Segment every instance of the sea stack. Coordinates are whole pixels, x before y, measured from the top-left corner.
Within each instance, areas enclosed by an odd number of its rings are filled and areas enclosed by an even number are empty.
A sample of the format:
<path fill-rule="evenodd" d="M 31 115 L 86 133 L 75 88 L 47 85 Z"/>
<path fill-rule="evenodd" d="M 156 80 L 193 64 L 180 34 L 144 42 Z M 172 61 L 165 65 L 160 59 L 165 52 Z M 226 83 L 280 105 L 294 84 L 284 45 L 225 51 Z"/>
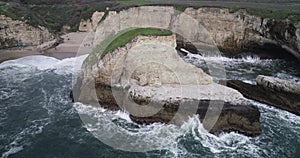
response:
<path fill-rule="evenodd" d="M 75 101 L 79 101 L 88 104 L 99 106 L 113 110 L 123 110 L 127 111 L 134 122 L 145 124 L 159 122 L 177 124 L 181 124 L 194 114 L 198 114 L 204 126 L 209 132 L 217 134 L 221 132 L 236 131 L 251 136 L 256 136 L 261 133 L 260 122 L 260 114 L 258 108 L 250 104 L 238 91 L 216 83 L 214 83 L 213 79 L 201 69 L 184 61 L 178 54 L 176 50 L 176 35 L 169 31 L 153 28 L 132 28 L 122 31 L 114 35 L 101 43 L 97 47 L 87 58 L 82 67 L 82 74 L 78 79 L 73 92 Z"/>

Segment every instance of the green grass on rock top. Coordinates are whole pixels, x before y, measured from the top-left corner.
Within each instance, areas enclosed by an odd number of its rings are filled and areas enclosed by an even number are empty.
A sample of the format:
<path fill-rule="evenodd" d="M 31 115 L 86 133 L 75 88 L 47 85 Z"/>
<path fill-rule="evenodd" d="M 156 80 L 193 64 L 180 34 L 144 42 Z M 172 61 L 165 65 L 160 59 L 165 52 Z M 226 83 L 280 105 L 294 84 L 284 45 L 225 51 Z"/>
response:
<path fill-rule="evenodd" d="M 127 43 L 131 41 L 136 37 L 140 35 L 145 36 L 165 36 L 172 35 L 172 31 L 156 28 L 130 28 L 123 30 L 107 38 L 99 44 L 96 47 L 90 54 L 86 60 L 84 61 L 92 65 L 96 63 L 97 58 L 100 54 L 101 60 L 107 53 L 111 52 L 120 47 L 124 47 Z"/>

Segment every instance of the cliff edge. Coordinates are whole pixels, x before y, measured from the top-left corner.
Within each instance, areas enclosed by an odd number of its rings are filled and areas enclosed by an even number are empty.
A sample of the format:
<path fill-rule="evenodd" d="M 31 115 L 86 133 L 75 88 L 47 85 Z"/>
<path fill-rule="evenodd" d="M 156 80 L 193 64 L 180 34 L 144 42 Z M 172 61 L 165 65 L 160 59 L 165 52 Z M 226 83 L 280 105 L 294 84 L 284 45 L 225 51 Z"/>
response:
<path fill-rule="evenodd" d="M 182 36 L 184 42 L 192 43 L 194 45 L 199 49 L 206 49 L 207 47 L 214 50 L 218 48 L 222 51 L 227 52 L 254 51 L 262 52 L 265 49 L 272 49 L 267 51 L 274 54 L 277 52 L 287 52 L 286 56 L 293 55 L 295 58 L 300 59 L 300 23 L 293 23 L 288 20 L 278 20 L 256 16 L 248 14 L 246 10 L 241 10 L 231 13 L 229 9 L 219 8 L 201 8 L 197 9 L 191 8 L 187 8 L 182 12 L 177 10 L 171 6 L 141 6 L 139 7 L 132 7 L 118 12 L 116 11 L 109 11 L 104 17 L 104 13 L 96 13 L 102 16 L 100 18 L 92 18 L 92 22 L 89 23 L 94 27 L 89 31 L 95 30 L 95 34 L 94 43 L 98 43 L 105 39 L 112 34 L 131 27 L 155 27 L 169 30 Z M 95 29 L 95 21 L 99 21 L 97 26 Z"/>

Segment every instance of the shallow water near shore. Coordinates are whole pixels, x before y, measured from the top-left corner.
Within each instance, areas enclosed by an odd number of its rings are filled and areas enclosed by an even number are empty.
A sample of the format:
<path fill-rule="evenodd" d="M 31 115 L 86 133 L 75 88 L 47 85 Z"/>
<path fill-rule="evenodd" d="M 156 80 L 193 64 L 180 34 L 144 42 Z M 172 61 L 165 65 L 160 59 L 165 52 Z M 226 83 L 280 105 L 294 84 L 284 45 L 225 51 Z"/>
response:
<path fill-rule="evenodd" d="M 170 157 L 300 157 L 300 117 L 290 113 L 262 104 L 253 101 L 259 108 L 261 116 L 262 135 L 253 138 L 232 132 L 228 133 L 223 133 L 218 136 L 213 135 L 204 130 L 201 124 L 195 116 L 190 118 L 183 126 L 179 127 L 172 125 L 155 124 L 151 125 L 137 125 L 130 120 L 128 114 L 121 112 L 111 112 L 104 109 L 78 103 L 72 103 L 69 94 L 72 88 L 72 82 L 74 75 L 79 74 L 80 64 L 86 56 L 58 60 L 51 57 L 39 56 L 31 56 L 11 61 L 0 63 L 0 154 L 3 158 L 10 157 L 50 157 L 67 158 L 96 157 Z M 222 57 L 205 57 L 189 54 L 185 60 L 205 69 L 205 62 L 223 62 L 226 69 L 226 79 L 238 79 L 253 83 L 258 74 L 274 76 L 299 82 L 300 72 L 300 65 L 296 62 L 290 62 L 282 60 L 272 60 L 249 57 L 237 59 Z M 155 144 L 155 150 L 142 152 L 131 152 L 115 149 L 95 138 L 91 131 L 102 129 L 109 139 L 109 133 L 105 133 L 105 129 L 113 125 L 121 126 L 127 134 L 139 136 L 141 142 Z M 89 117 L 99 121 L 106 121 L 112 123 L 105 126 L 90 126 L 82 122 L 81 116 Z"/>

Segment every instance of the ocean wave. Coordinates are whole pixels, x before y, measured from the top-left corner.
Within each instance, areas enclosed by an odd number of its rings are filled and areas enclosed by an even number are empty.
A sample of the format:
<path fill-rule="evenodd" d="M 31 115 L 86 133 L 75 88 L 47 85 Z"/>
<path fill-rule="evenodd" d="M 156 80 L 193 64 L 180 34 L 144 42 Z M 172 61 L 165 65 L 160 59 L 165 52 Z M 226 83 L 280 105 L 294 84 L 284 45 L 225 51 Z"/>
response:
<path fill-rule="evenodd" d="M 32 56 L 29 56 L 13 60 L 6 61 L 0 64 L 0 69 L 4 70 L 10 68 L 15 68 L 16 72 L 23 73 L 30 70 L 54 70 L 55 73 L 62 74 L 67 74 L 71 73 L 72 74 L 76 74 L 81 70 L 81 66 L 87 55 L 78 56 L 78 57 L 67 58 L 62 60 L 56 59 L 52 57 L 49 57 L 41 55 L 36 55 Z"/>
<path fill-rule="evenodd" d="M 232 58 L 219 55 L 220 56 L 205 56 L 197 54 L 193 54 L 189 53 L 188 55 L 184 57 L 185 60 L 191 62 L 198 64 L 203 64 L 204 62 L 209 63 L 207 62 L 213 63 L 217 63 L 230 64 L 232 65 L 244 63 L 251 64 L 267 65 L 271 64 L 275 62 L 279 62 L 282 60 L 276 59 L 261 59 L 260 57 L 256 56 L 247 56 L 240 58 Z"/>
<path fill-rule="evenodd" d="M 2 154 L 2 158 L 6 158 L 13 154 L 15 154 L 23 150 L 25 146 L 30 146 L 31 142 L 29 138 L 28 140 L 28 136 L 33 137 L 37 135 L 38 134 L 42 133 L 43 129 L 48 123 L 48 119 L 39 119 L 41 120 L 37 120 L 31 121 L 32 125 L 23 129 L 20 132 L 13 136 L 13 139 L 8 145 L 4 146 L 4 148 L 5 152 Z"/>
<path fill-rule="evenodd" d="M 132 122 L 129 117 L 129 114 L 121 111 L 116 112 L 108 111 L 104 109 L 86 105 L 79 103 L 74 104 L 74 106 L 77 110 L 88 131 L 89 131 L 98 139 L 102 142 L 114 148 L 126 151 L 139 152 L 143 152 L 155 150 L 165 150 L 172 146 L 176 145 L 176 140 L 179 136 L 183 134 L 183 131 L 175 125 L 167 125 L 159 123 L 148 125 L 139 125 Z M 125 120 L 126 126 L 121 127 L 116 124 L 119 124 L 114 122 L 119 120 Z"/>
<path fill-rule="evenodd" d="M 239 149 L 239 154 L 250 154 L 256 158 L 260 150 L 258 146 L 253 143 L 255 138 L 248 137 L 234 132 L 228 133 L 223 133 L 218 136 L 212 134 L 206 131 L 199 120 L 197 115 L 193 116 L 181 126 L 170 125 L 158 123 L 147 125 L 138 125 L 132 122 L 129 117 L 129 114 L 121 111 L 113 112 L 101 108 L 85 105 L 81 103 L 75 103 L 74 106 L 76 108 L 85 124 L 85 128 L 93 134 L 97 138 L 104 143 L 113 147 L 114 148 L 127 151 L 140 152 L 142 151 L 165 150 L 169 151 L 172 157 L 178 157 L 194 155 L 196 154 L 188 151 L 190 149 L 182 148 L 181 141 L 187 135 L 192 134 L 194 141 L 198 141 L 201 145 L 209 150 L 212 154 L 221 154 L 225 152 L 235 152 Z M 127 126 L 117 127 L 118 123 L 114 122 L 117 118 L 124 121 L 125 119 Z M 120 135 L 124 135 L 124 137 L 120 137 Z M 117 140 L 117 144 L 113 142 Z M 121 130 L 115 128 L 122 128 Z"/>
<path fill-rule="evenodd" d="M 254 101 L 251 101 L 253 104 L 268 111 L 268 113 L 264 113 L 269 117 L 270 116 L 275 117 L 281 120 L 282 121 L 286 122 L 291 125 L 292 125 L 297 128 L 300 129 L 300 117 L 294 114 L 287 111 L 276 108 L 265 104 Z M 300 131 L 298 131 L 299 133 L 300 135 Z M 294 126 L 295 125 L 297 126 Z"/>

